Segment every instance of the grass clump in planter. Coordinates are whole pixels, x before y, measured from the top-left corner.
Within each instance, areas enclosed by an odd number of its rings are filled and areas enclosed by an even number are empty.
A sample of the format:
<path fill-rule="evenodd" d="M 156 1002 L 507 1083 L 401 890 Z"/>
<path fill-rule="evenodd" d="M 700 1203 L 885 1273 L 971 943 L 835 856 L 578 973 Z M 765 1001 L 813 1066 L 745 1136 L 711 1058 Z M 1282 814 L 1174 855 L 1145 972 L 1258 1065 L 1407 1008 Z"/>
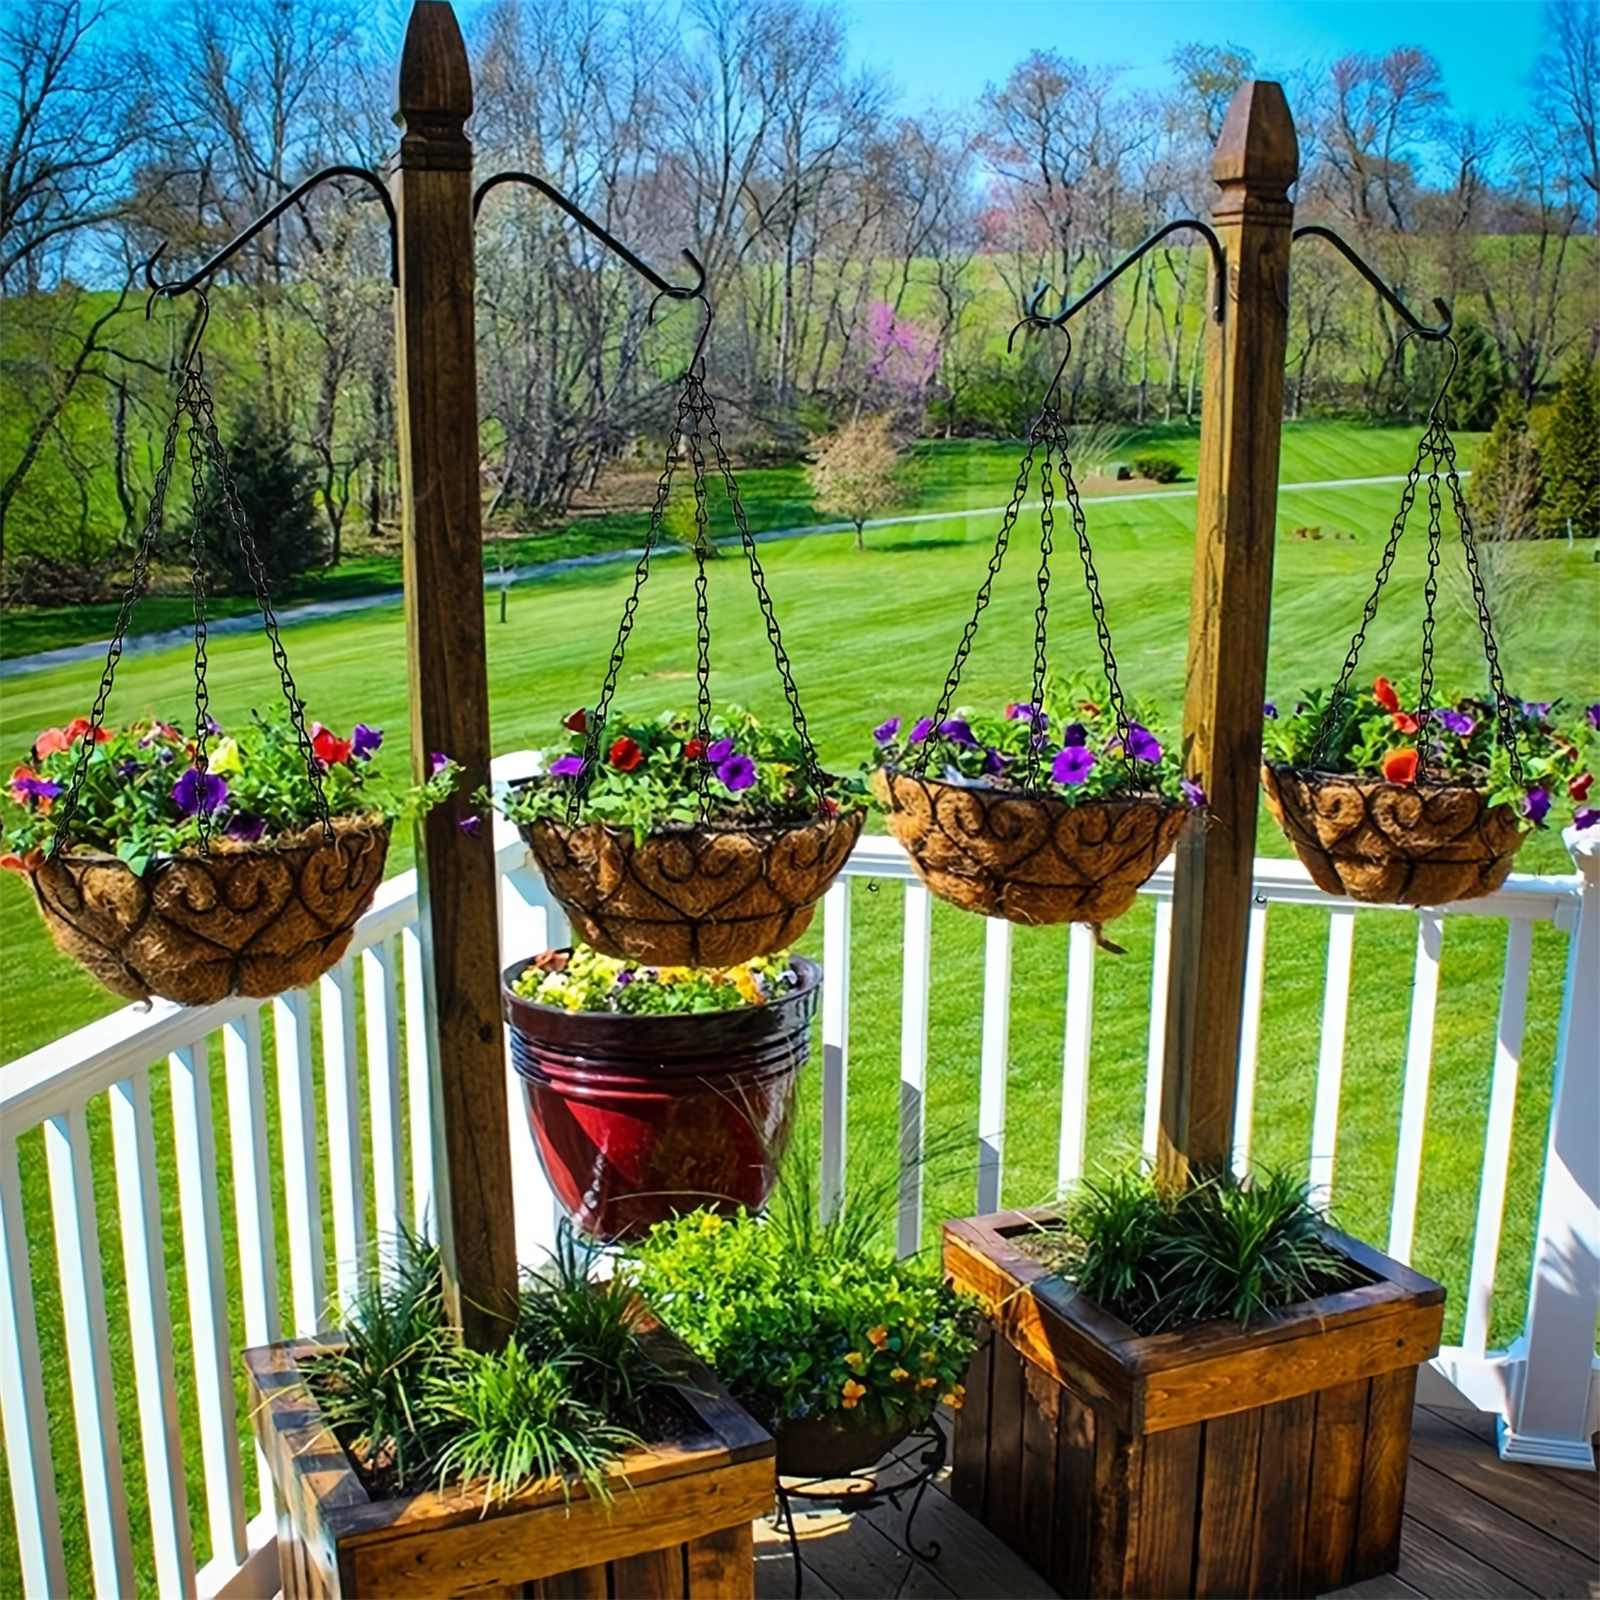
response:
<path fill-rule="evenodd" d="M 610 1500 L 608 1469 L 670 1411 L 669 1378 L 641 1342 L 645 1314 L 626 1272 L 599 1283 L 589 1279 L 590 1253 L 566 1233 L 550 1266 L 525 1282 L 512 1335 L 501 1351 L 470 1351 L 445 1319 L 439 1252 L 421 1236 L 404 1229 L 396 1240 L 386 1274 L 369 1273 L 339 1316 L 346 1343 L 308 1362 L 310 1388 L 322 1412 L 375 1497 L 388 1497 L 451 1484 L 470 1484 L 482 1492 L 486 1508 L 537 1482 L 582 1483 L 597 1499 Z"/>
<path fill-rule="evenodd" d="M 1168 1188 L 1150 1171 L 1139 1169 L 1110 1171 L 1081 1181 L 1060 1205 L 1059 1222 L 1017 1240 L 1018 1248 L 1069 1280 L 1085 1296 L 1146 1336 L 1221 1318 L 1248 1325 L 1288 1306 L 1365 1282 L 1365 1276 L 1326 1242 L 1324 1214 L 1310 1201 L 1309 1185 L 1283 1172 L 1266 1171 L 1239 1178 L 1230 1174 L 1202 1180 L 1185 1189 Z"/>
<path fill-rule="evenodd" d="M 779 1436 L 779 1472 L 785 1472 L 785 1431 L 800 1423 L 866 1439 L 892 1439 L 928 1419 L 940 1402 L 958 1410 L 965 1392 L 961 1380 L 976 1344 L 977 1311 L 947 1285 L 937 1264 L 899 1259 L 881 1243 L 880 1207 L 849 1199 L 832 1221 L 821 1221 L 812 1198 L 784 1177 L 765 1219 L 742 1212 L 731 1218 L 700 1210 L 656 1226 L 635 1249 L 640 1291 L 668 1326 L 715 1371 L 737 1399 Z M 876 1459 L 881 1449 L 873 1447 L 859 1466 Z"/>

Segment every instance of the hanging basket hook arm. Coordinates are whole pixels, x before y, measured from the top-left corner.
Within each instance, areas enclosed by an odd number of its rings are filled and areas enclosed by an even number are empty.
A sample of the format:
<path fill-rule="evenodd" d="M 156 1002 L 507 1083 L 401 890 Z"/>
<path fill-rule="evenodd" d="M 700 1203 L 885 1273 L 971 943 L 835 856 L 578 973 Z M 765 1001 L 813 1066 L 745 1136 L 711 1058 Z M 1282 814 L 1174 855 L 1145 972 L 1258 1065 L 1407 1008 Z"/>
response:
<path fill-rule="evenodd" d="M 398 285 L 398 218 L 393 199 L 383 181 L 370 170 L 352 166 L 333 166 L 313 174 L 257 219 L 185 279 L 160 282 L 154 276 L 155 265 L 166 250 L 164 243 L 145 265 L 146 286 L 153 295 L 173 296 L 190 291 L 207 281 L 230 259 L 289 209 L 322 184 L 337 178 L 353 178 L 365 184 L 376 193 L 385 211 L 389 233 L 391 282 Z"/>
<path fill-rule="evenodd" d="M 1453 329 L 1453 316 L 1450 308 L 1444 300 L 1434 296 L 1433 303 L 1442 321 L 1435 327 L 1422 323 L 1360 254 L 1340 235 L 1328 227 L 1317 224 L 1306 224 L 1294 229 L 1291 238 L 1293 243 L 1307 237 L 1320 238 L 1330 243 L 1357 271 L 1407 326 L 1407 335 L 1431 341 L 1446 339 Z"/>
<path fill-rule="evenodd" d="M 706 276 L 701 262 L 687 248 L 681 252 L 696 275 L 696 282 L 689 286 L 672 285 L 606 229 L 545 180 L 533 174 L 520 171 L 509 171 L 493 175 L 478 186 L 473 198 L 473 215 L 476 220 L 485 197 L 496 187 L 513 183 L 532 188 L 543 195 L 627 264 L 663 295 L 676 299 L 703 298 Z"/>
<path fill-rule="evenodd" d="M 1224 251 L 1218 236 L 1207 224 L 1197 219 L 1179 219 L 1165 225 L 1147 238 L 1071 303 L 1049 320 L 1053 325 L 1062 326 L 1108 289 L 1120 276 L 1173 233 L 1184 231 L 1198 233 L 1208 245 L 1212 263 L 1212 299 L 1210 314 L 1213 322 L 1220 324 L 1223 318 L 1226 279 Z M 1040 296 L 1036 296 L 1027 320 L 1034 320 Z"/>

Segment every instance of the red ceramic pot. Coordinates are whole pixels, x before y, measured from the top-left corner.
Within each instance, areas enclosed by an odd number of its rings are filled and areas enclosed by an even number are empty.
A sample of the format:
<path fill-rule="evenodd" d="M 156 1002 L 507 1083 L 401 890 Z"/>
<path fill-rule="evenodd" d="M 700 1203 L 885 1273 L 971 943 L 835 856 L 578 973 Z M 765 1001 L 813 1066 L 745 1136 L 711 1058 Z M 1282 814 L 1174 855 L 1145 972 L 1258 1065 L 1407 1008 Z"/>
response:
<path fill-rule="evenodd" d="M 797 986 L 769 1005 L 668 1017 L 570 1011 L 524 999 L 512 987 L 531 961 L 506 969 L 502 991 L 514 1066 L 522 1081 L 530 1124 L 546 1176 L 567 1213 L 587 1234 L 603 1240 L 639 1238 L 655 1223 L 704 1205 L 725 1212 L 764 1205 L 789 1137 L 796 1082 L 810 1051 L 810 1025 L 820 997 L 821 968 L 796 956 Z"/>

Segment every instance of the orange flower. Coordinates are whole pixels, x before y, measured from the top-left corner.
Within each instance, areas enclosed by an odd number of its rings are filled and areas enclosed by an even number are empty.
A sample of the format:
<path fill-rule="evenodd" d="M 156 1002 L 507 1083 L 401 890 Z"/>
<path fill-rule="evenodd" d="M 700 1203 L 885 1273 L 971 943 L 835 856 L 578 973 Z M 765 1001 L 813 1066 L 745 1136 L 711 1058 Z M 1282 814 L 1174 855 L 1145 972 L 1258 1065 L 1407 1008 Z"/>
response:
<path fill-rule="evenodd" d="M 887 1342 L 888 1330 L 885 1325 L 879 1325 L 867 1331 L 867 1339 L 875 1348 L 882 1349 Z"/>
<path fill-rule="evenodd" d="M 1375 697 L 1383 708 L 1393 713 L 1400 712 L 1401 706 L 1398 695 L 1389 681 L 1381 676 L 1374 680 L 1373 691 Z"/>
<path fill-rule="evenodd" d="M 41 850 L 35 849 L 30 851 L 24 856 L 11 852 L 0 854 L 0 869 L 25 874 L 33 872 L 43 863 L 44 855 Z"/>
<path fill-rule="evenodd" d="M 1418 765 L 1418 753 L 1413 749 L 1394 751 L 1384 759 L 1382 768 L 1385 779 L 1395 784 L 1407 784 L 1414 781 Z"/>
<path fill-rule="evenodd" d="M 951 1391 L 942 1397 L 942 1402 L 955 1410 L 960 1410 L 964 1402 L 964 1387 L 958 1384 L 953 1387 Z"/>
<path fill-rule="evenodd" d="M 910 1379 L 911 1374 L 904 1367 L 898 1366 L 892 1370 L 890 1375 L 893 1381 L 897 1383 L 904 1383 Z"/>
<path fill-rule="evenodd" d="M 919 1391 L 937 1387 L 938 1379 L 933 1376 L 926 1376 L 921 1378 L 917 1382 L 916 1387 Z"/>
<path fill-rule="evenodd" d="M 1409 714 L 1402 712 L 1398 712 L 1393 715 L 1392 721 L 1395 728 L 1405 734 L 1413 734 L 1418 731 L 1419 725 L 1416 719 Z"/>
<path fill-rule="evenodd" d="M 847 1380 L 842 1391 L 842 1404 L 844 1409 L 854 1409 L 867 1391 L 865 1386 L 852 1380 Z"/>
<path fill-rule="evenodd" d="M 40 733 L 34 742 L 33 751 L 35 758 L 41 760 L 51 754 L 67 750 L 72 742 L 65 729 L 51 728 Z"/>

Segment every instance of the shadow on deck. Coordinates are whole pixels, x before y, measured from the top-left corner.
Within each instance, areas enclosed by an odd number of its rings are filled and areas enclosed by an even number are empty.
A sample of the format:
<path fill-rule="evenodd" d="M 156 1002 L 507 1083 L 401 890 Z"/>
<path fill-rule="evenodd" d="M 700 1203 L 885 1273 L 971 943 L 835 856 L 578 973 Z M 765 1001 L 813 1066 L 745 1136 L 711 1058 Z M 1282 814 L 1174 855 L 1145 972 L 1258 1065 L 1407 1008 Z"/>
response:
<path fill-rule="evenodd" d="M 1419 1406 L 1414 1419 L 1401 1560 L 1397 1573 L 1337 1591 L 1340 1597 L 1537 1597 L 1588 1600 L 1600 1595 L 1600 1479 L 1595 1475 L 1502 1462 L 1496 1453 L 1492 1418 Z M 796 1516 L 802 1556 L 802 1594 L 809 1597 L 920 1597 L 924 1600 L 1031 1600 L 1055 1594 L 1036 1573 L 941 1493 L 928 1493 L 917 1515 L 914 1538 L 921 1549 L 939 1548 L 932 1560 L 914 1556 L 905 1547 L 905 1515 L 885 1506 L 851 1517 L 829 1512 Z M 794 1570 L 787 1542 L 764 1521 L 756 1526 L 756 1593 L 760 1600 L 787 1600 L 794 1592 Z"/>

